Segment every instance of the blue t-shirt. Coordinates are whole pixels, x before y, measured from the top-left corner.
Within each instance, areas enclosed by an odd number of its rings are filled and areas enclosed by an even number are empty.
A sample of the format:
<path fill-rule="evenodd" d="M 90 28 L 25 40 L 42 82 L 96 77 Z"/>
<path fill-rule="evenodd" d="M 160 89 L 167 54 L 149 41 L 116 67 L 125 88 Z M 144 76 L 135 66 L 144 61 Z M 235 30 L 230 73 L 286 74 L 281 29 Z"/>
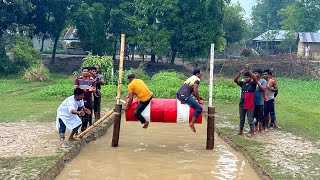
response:
<path fill-rule="evenodd" d="M 264 105 L 264 91 L 262 91 L 259 87 L 257 83 L 255 94 L 254 101 L 255 106 L 256 105 Z M 263 86 L 266 86 L 267 85 L 267 81 L 265 79 L 261 79 L 257 82 Z"/>

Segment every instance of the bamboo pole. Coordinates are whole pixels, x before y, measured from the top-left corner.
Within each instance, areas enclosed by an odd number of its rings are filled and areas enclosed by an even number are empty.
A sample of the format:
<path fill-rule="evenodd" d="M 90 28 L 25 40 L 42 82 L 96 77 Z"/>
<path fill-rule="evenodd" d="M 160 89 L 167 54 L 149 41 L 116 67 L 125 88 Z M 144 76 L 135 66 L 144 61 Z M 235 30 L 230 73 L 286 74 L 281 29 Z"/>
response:
<path fill-rule="evenodd" d="M 102 122 L 106 119 L 111 115 L 113 114 L 114 110 L 113 108 L 111 111 L 110 111 L 96 122 L 87 129 L 77 136 L 79 138 L 81 138 L 93 129 Z"/>
<path fill-rule="evenodd" d="M 118 145 L 120 132 L 121 118 L 121 114 L 122 104 L 120 103 L 121 97 L 122 80 L 123 68 L 124 54 L 125 38 L 125 34 L 121 34 L 121 41 L 120 54 L 119 73 L 118 86 L 117 99 L 117 103 L 115 106 L 115 116 L 113 134 L 111 146 L 113 147 L 117 147 Z"/>
<path fill-rule="evenodd" d="M 209 99 L 208 112 L 207 131 L 207 140 L 206 149 L 208 150 L 212 150 L 214 147 L 214 117 L 215 109 L 216 108 L 212 107 L 213 95 L 213 78 L 214 60 L 214 44 L 211 44 L 210 59 L 210 74 L 209 93 Z"/>

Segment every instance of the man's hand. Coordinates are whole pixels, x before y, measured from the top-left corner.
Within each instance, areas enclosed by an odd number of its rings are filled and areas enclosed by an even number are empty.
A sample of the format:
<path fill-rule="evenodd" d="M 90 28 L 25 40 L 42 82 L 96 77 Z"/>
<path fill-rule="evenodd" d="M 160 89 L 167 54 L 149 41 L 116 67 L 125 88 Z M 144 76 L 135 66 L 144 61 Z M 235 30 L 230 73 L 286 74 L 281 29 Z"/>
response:
<path fill-rule="evenodd" d="M 91 111 L 89 109 L 85 108 L 84 107 L 84 112 L 90 115 L 91 113 Z"/>
<path fill-rule="evenodd" d="M 245 70 L 241 67 L 239 70 L 239 72 L 241 75 L 244 71 Z"/>
<path fill-rule="evenodd" d="M 250 65 L 248 64 L 246 64 L 245 67 L 247 71 L 250 71 L 251 69 Z"/>
<path fill-rule="evenodd" d="M 85 114 L 85 112 L 84 111 L 80 111 L 79 115 L 82 116 L 86 115 Z"/>

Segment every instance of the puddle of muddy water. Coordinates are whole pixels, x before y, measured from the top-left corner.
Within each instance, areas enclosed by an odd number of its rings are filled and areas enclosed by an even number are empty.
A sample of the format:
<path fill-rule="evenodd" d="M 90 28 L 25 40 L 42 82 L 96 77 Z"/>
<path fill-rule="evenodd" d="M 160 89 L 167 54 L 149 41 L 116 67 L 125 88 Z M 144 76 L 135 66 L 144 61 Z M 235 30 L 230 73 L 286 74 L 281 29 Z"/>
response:
<path fill-rule="evenodd" d="M 102 179 L 109 180 L 115 180 L 122 179 L 129 180 L 134 179 L 141 180 L 145 179 L 160 180 L 184 180 L 217 179 L 221 180 L 230 179 L 239 179 L 254 180 L 259 178 L 253 169 L 242 155 L 234 150 L 216 136 L 214 150 L 205 150 L 206 136 L 206 122 L 201 125 L 196 125 L 197 133 L 192 133 L 187 124 L 173 124 L 151 123 L 147 130 L 143 129 L 141 124 L 137 122 L 128 122 L 122 121 L 120 134 L 119 147 L 115 148 L 111 147 L 111 140 L 113 127 L 110 128 L 106 135 L 95 141 L 91 142 L 86 146 L 76 158 L 66 165 L 64 169 L 57 178 L 57 180 L 70 180 L 91 179 L 98 180 Z"/>

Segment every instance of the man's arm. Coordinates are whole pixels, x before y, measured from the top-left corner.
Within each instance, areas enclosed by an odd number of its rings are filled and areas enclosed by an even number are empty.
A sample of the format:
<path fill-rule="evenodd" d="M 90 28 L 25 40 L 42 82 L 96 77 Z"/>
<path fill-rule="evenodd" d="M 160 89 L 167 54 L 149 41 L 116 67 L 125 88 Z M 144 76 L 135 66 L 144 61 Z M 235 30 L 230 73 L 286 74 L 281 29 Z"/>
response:
<path fill-rule="evenodd" d="M 125 111 L 129 110 L 130 107 L 132 103 L 133 99 L 133 92 L 130 92 L 127 97 L 128 98 L 128 102 L 127 102 L 125 107 Z"/>
<path fill-rule="evenodd" d="M 74 85 L 74 89 L 75 89 L 79 87 L 79 82 L 78 77 L 75 81 Z"/>
<path fill-rule="evenodd" d="M 193 89 L 193 94 L 196 98 L 200 104 L 204 102 L 202 102 L 203 100 L 204 99 L 199 96 L 199 94 L 198 90 L 199 84 L 196 84 L 195 82 Z"/>
<path fill-rule="evenodd" d="M 259 88 L 263 91 L 265 91 L 267 87 L 268 86 L 265 86 L 259 83 L 257 83 Z"/>
<path fill-rule="evenodd" d="M 100 83 L 100 85 L 104 85 L 105 84 L 105 80 L 103 76 L 104 75 L 100 75 L 99 79 Z"/>
<path fill-rule="evenodd" d="M 239 79 L 242 73 L 243 73 L 243 69 L 241 67 L 238 73 L 234 78 L 234 82 L 237 84 L 241 83 L 240 82 Z"/>
<path fill-rule="evenodd" d="M 271 80 L 269 84 L 271 85 L 267 85 L 267 87 L 266 88 L 271 90 L 272 91 L 276 91 L 274 92 L 278 91 L 278 88 L 276 82 L 273 80 Z"/>

